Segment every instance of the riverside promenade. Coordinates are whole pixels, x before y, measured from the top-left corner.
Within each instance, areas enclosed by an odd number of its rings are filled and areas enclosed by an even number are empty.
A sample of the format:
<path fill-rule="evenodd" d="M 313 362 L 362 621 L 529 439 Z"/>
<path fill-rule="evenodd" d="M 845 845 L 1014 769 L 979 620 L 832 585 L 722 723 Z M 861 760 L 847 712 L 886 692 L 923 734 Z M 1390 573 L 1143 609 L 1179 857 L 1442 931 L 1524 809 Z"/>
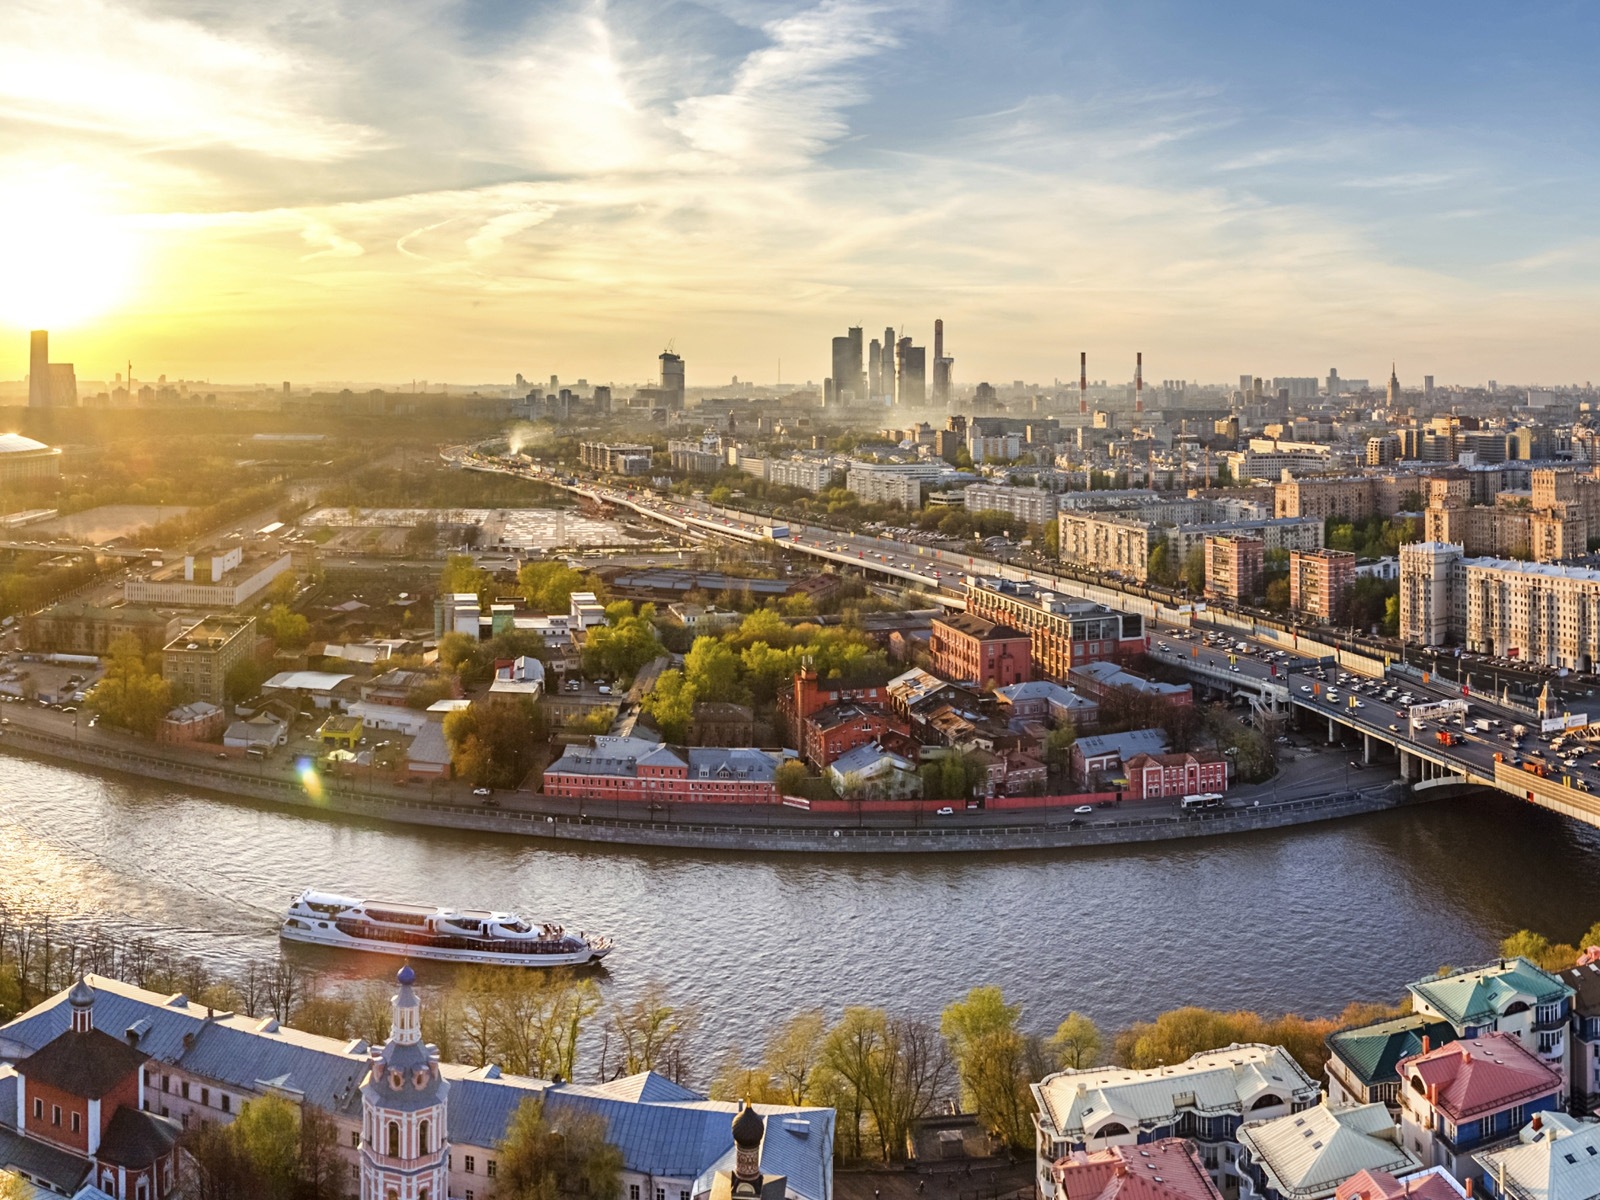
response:
<path fill-rule="evenodd" d="M 500 793 L 493 807 L 474 800 L 465 787 L 417 785 L 405 789 L 362 778 L 317 777 L 308 783 L 290 761 L 268 762 L 202 760 L 194 751 L 161 746 L 111 731 L 64 728 L 41 712 L 26 715 L 4 728 L 0 751 L 46 759 L 78 768 L 135 775 L 201 791 L 225 800 L 268 804 L 322 815 L 557 840 L 717 851 L 797 853 L 933 853 L 1071 849 L 1267 830 L 1376 812 L 1414 802 L 1406 783 L 1394 779 L 1358 784 L 1332 755 L 1309 755 L 1311 769 L 1292 770 L 1276 782 L 1231 792 L 1227 808 L 1181 814 L 1175 802 L 1147 802 L 1098 811 L 1090 820 L 1073 819 L 1070 809 L 955 812 L 951 816 L 906 818 L 871 812 L 815 814 L 780 805 L 674 807 L 670 812 L 640 813 L 620 805 L 587 805 L 528 792 Z"/>

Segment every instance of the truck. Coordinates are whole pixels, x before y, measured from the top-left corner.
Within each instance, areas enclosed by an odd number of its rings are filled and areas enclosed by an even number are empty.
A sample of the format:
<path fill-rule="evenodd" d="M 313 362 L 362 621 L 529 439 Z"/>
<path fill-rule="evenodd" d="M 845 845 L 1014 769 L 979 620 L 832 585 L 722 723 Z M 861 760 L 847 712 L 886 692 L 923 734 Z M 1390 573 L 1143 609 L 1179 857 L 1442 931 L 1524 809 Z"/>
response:
<path fill-rule="evenodd" d="M 1448 747 L 1457 745 L 1461 742 L 1458 735 L 1452 731 L 1446 730 L 1439 730 L 1436 734 L 1437 742 L 1441 745 Z"/>
<path fill-rule="evenodd" d="M 789 540 L 791 536 L 789 528 L 785 523 L 770 521 L 765 523 L 765 537 L 774 540 Z"/>
<path fill-rule="evenodd" d="M 1524 760 L 1521 764 L 1523 770 L 1542 778 L 1548 777 L 1549 769 L 1545 763 L 1529 760 Z"/>
<path fill-rule="evenodd" d="M 1489 720 L 1485 718 L 1476 718 L 1473 722 L 1474 729 L 1480 733 L 1486 733 L 1490 731 L 1491 725 Z"/>
<path fill-rule="evenodd" d="M 1512 727 L 1512 733 L 1514 738 L 1519 739 L 1523 738 L 1526 733 L 1526 727 L 1522 724 L 1514 724 Z"/>

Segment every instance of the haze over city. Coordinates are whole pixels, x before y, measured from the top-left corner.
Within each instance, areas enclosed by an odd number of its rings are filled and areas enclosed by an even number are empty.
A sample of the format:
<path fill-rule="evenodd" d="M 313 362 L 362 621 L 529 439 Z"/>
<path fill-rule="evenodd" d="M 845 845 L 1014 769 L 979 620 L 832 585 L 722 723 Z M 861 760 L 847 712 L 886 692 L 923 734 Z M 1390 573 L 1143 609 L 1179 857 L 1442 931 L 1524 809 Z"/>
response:
<path fill-rule="evenodd" d="M 1121 374 L 1141 347 L 1151 378 L 1233 379 L 1242 371 L 1386 378 L 1389 361 L 1451 381 L 1581 382 L 1593 376 L 1594 279 L 1594 13 L 1562 5 L 1346 5 L 1267 10 L 1255 5 L 767 2 L 324 5 L 14 0 L 0 19 L 0 380 L 26 373 L 26 330 L 50 327 L 86 377 L 108 379 L 130 357 L 153 374 L 221 380 L 508 380 L 514 372 L 645 380 L 668 342 L 689 359 L 694 384 L 822 380 L 828 335 L 848 324 L 903 326 L 925 340 L 940 315 L 959 349 L 958 381 L 1074 378 L 1080 345 Z"/>

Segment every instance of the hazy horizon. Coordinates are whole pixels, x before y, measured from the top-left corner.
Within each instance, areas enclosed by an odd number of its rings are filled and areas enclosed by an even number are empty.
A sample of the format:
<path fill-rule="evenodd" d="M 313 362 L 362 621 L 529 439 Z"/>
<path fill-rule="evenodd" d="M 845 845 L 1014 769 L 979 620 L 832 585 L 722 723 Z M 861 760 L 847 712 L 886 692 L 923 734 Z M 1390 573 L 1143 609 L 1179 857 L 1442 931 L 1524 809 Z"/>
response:
<path fill-rule="evenodd" d="M 107 381 L 131 358 L 137 379 L 479 381 L 514 377 L 647 381 L 666 343 L 687 359 L 691 387 L 826 376 L 829 338 L 861 323 L 870 339 L 891 324 L 931 347 L 933 319 L 943 317 L 958 385 L 1075 379 L 1080 349 L 1094 378 L 1125 380 L 1142 350 L 1147 382 L 1327 373 L 1382 381 L 1394 359 L 1402 381 L 1578 383 L 1595 377 L 1599 246 L 1588 199 L 1597 175 L 1589 64 L 1600 14 L 1567 5 L 1274 6 L 855 0 L 646 3 L 443 3 L 216 6 L 194 0 L 12 0 L 0 25 L 0 380 L 26 374 L 28 329 L 50 328 L 53 358 Z"/>

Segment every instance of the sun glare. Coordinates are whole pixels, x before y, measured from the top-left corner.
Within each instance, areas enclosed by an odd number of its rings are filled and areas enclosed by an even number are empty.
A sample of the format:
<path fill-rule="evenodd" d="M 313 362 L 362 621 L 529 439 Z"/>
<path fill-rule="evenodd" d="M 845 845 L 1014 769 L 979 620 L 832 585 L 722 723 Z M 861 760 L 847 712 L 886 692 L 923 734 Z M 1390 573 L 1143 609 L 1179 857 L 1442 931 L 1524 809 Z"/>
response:
<path fill-rule="evenodd" d="M 0 182 L 0 322 L 23 328 L 67 329 L 111 311 L 125 300 L 131 285 L 137 256 L 135 235 L 125 218 L 105 208 L 78 186 L 40 182 L 32 185 Z"/>

